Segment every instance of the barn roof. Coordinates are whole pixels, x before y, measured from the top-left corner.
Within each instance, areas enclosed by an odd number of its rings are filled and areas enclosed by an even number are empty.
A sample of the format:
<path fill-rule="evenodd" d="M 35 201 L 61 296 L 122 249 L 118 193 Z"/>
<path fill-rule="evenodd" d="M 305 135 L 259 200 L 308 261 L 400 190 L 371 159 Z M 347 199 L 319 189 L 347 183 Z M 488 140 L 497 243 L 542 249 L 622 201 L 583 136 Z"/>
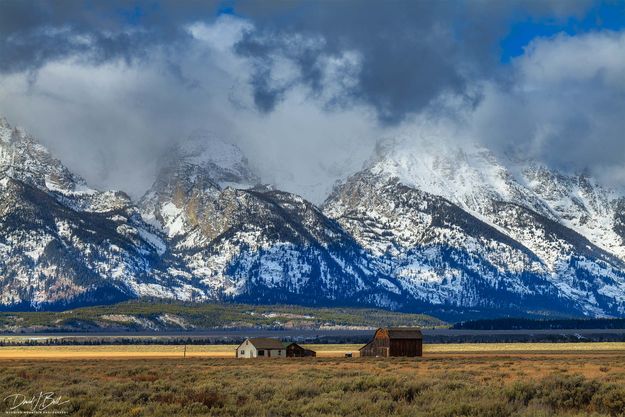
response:
<path fill-rule="evenodd" d="M 313 350 L 309 349 L 307 349 L 298 344 L 294 342 L 292 342 L 286 346 L 286 349 L 294 350 L 298 350 L 308 352 L 317 353 Z"/>
<path fill-rule="evenodd" d="M 361 351 L 366 348 L 368 348 L 371 344 L 372 346 L 373 341 L 373 340 L 369 342 L 360 348 L 359 347 L 359 351 Z"/>
<path fill-rule="evenodd" d="M 250 338 L 249 341 L 252 344 L 258 349 L 284 349 L 284 344 L 280 340 L 271 338 Z"/>
<path fill-rule="evenodd" d="M 414 327 L 391 327 L 386 329 L 390 339 L 422 339 L 423 337 L 420 328 Z"/>

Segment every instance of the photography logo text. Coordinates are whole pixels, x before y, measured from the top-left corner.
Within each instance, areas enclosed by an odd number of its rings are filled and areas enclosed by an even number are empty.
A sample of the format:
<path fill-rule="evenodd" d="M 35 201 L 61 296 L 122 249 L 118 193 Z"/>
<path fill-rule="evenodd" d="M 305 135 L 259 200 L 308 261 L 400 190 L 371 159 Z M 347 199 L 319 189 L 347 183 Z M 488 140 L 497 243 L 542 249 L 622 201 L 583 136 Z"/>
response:
<path fill-rule="evenodd" d="M 53 392 L 46 392 L 42 391 L 34 394 L 14 393 L 5 396 L 2 401 L 3 409 L 4 414 L 67 414 L 69 406 L 70 400 Z"/>

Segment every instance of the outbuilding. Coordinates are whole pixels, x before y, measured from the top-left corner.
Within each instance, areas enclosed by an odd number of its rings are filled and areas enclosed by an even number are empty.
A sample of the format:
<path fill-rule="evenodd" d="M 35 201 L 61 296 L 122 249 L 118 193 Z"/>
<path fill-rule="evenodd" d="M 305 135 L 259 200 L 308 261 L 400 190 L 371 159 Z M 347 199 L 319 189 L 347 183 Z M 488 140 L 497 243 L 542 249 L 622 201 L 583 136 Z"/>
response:
<path fill-rule="evenodd" d="M 236 348 L 236 358 L 254 358 L 258 357 L 271 358 L 282 358 L 286 357 L 286 349 L 284 345 L 280 340 L 271 338 L 248 338 Z"/>
<path fill-rule="evenodd" d="M 423 338 L 421 330 L 415 327 L 395 327 L 391 328 L 380 328 L 376 331 L 372 340 L 360 349 L 360 357 L 396 357 L 400 356 L 407 357 L 411 357 L 422 356 L 422 344 Z"/>
<path fill-rule="evenodd" d="M 287 357 L 316 357 L 316 352 L 312 350 L 304 348 L 296 343 L 290 343 L 286 348 L 286 353 Z"/>

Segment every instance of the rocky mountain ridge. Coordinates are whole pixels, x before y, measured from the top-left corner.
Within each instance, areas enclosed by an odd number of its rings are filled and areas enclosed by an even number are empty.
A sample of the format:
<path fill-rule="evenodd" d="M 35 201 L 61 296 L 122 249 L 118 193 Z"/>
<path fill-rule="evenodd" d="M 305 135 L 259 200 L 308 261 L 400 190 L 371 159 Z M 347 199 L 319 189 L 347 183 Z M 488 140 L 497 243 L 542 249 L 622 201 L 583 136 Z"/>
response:
<path fill-rule="evenodd" d="M 83 179 L 73 174 L 36 141 L 22 130 L 11 128 L 4 119 L 0 124 L 0 255 L 0 304 L 5 308 L 62 308 L 67 306 L 100 303 L 126 299 L 133 294 L 180 298 L 189 297 L 197 291 L 188 276 L 178 273 L 173 263 L 167 259 L 165 241 L 153 227 L 144 222 L 138 210 L 127 195 L 121 192 L 101 192 L 88 188 Z"/>
<path fill-rule="evenodd" d="M 437 144 L 384 144 L 365 168 L 338 185 L 321 208 L 296 195 L 262 185 L 238 147 L 207 132 L 197 132 L 167 153 L 153 187 L 136 204 L 123 192 L 95 191 L 69 170 L 32 137 L 0 121 L 0 305 L 5 309 L 41 309 L 103 303 L 146 296 L 199 301 L 213 300 L 318 305 L 355 305 L 440 314 L 471 312 L 478 314 L 625 316 L 625 260 L 623 198 L 586 175 L 565 175 L 531 161 L 501 158 L 479 146 L 454 147 Z"/>

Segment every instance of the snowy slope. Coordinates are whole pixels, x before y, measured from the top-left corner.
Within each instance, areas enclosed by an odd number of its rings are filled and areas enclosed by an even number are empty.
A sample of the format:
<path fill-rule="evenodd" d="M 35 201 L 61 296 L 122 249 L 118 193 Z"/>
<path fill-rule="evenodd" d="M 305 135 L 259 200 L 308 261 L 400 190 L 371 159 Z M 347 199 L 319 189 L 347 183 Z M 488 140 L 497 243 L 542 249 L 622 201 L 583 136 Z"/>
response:
<path fill-rule="evenodd" d="M 99 192 L 88 187 L 82 179 L 71 173 L 40 144 L 20 130 L 11 128 L 6 121 L 1 121 L 0 129 L 0 305 L 16 305 L 25 308 L 39 308 L 110 301 L 142 296 L 161 296 L 174 298 L 189 299 L 197 293 L 200 298 L 207 296 L 193 289 L 187 276 L 171 273 L 165 261 L 166 242 L 152 227 L 143 222 L 138 211 L 123 192 Z"/>
<path fill-rule="evenodd" d="M 255 179 L 237 148 L 206 137 L 199 140 L 195 136 L 191 153 L 187 144 L 172 153 L 164 165 L 154 185 L 140 202 L 144 217 L 160 227 L 169 238 L 170 252 L 219 297 L 256 302 L 293 302 L 311 304 L 337 303 L 342 304 L 372 303 L 390 307 L 397 305 L 395 292 L 400 291 L 389 281 L 367 267 L 368 259 L 362 255 L 360 247 L 334 222 L 326 218 L 315 206 L 298 196 L 273 190 L 262 186 L 249 187 L 250 180 Z M 226 184 L 220 180 L 222 172 L 231 173 Z M 207 142 L 207 150 L 201 147 L 202 140 Z"/>
<path fill-rule="evenodd" d="M 323 305 L 361 305 L 458 315 L 469 311 L 475 315 L 562 314 L 625 317 L 625 199 L 617 192 L 602 186 L 587 175 L 557 172 L 530 160 L 498 156 L 483 147 L 473 145 L 451 146 L 444 141 L 405 137 L 383 143 L 364 169 L 337 186 L 321 208 L 298 196 L 261 185 L 240 150 L 228 141 L 206 132 L 197 132 L 175 146 L 161 161 L 161 169 L 153 185 L 137 205 L 123 192 L 93 190 L 31 137 L 0 119 L 0 308 L 57 308 L 150 296 L 191 300 L 214 300 Z"/>
<path fill-rule="evenodd" d="M 490 223 L 496 224 L 497 214 L 493 212 L 493 202 L 503 201 L 518 204 L 574 230 L 586 237 L 594 244 L 625 260 L 625 239 L 615 228 L 619 212 L 617 208 L 622 197 L 614 191 L 603 187 L 584 174 L 566 174 L 553 171 L 535 162 L 512 157 L 498 157 L 486 148 L 475 144 L 451 145 L 446 141 L 411 140 L 408 136 L 381 144 L 370 164 L 371 172 L 389 177 L 399 178 L 402 183 L 435 195 L 444 197 L 455 204 Z"/>
<path fill-rule="evenodd" d="M 532 275 L 531 281 L 539 279 L 566 305 L 575 304 L 585 315 L 623 314 L 625 282 L 623 278 L 622 246 L 616 225 L 618 199 L 614 193 L 602 188 L 583 176 L 573 177 L 554 173 L 531 163 L 523 163 L 511 159 L 499 160 L 493 153 L 479 146 L 466 145 L 462 148 L 425 141 L 416 142 L 405 140 L 382 143 L 367 168 L 336 189 L 325 204 L 325 213 L 340 222 L 366 248 L 379 255 L 388 257 L 393 268 L 400 268 L 394 275 L 403 276 L 402 264 L 411 264 L 410 285 L 428 283 L 450 275 L 459 277 L 458 266 L 443 260 L 436 261 L 439 270 L 423 267 L 441 256 L 429 247 L 432 243 L 422 236 L 436 236 L 435 244 L 452 246 L 467 253 L 469 257 L 461 262 L 462 268 L 473 268 L 476 276 L 459 283 L 452 294 L 442 286 L 435 303 L 461 305 L 474 295 L 471 286 L 483 279 L 488 285 L 520 294 L 540 294 L 519 283 L 518 276 Z M 441 224 L 423 212 L 431 205 L 424 202 L 436 197 L 443 198 L 456 209 L 483 222 L 484 226 L 496 231 L 523 248 L 533 262 L 528 262 L 515 251 L 499 244 L 490 255 L 488 249 L 494 242 L 475 241 L 475 236 L 459 233 L 460 220 L 448 220 L 443 225 L 454 232 L 441 231 Z M 501 283 L 493 282 L 491 273 L 479 270 L 499 262 Z M 396 197 L 407 193 L 421 203 L 408 205 Z M 372 222 L 381 225 L 372 230 L 368 224 Z M 440 216 L 442 207 L 433 211 Z M 472 303 L 480 303 L 479 296 Z"/>

